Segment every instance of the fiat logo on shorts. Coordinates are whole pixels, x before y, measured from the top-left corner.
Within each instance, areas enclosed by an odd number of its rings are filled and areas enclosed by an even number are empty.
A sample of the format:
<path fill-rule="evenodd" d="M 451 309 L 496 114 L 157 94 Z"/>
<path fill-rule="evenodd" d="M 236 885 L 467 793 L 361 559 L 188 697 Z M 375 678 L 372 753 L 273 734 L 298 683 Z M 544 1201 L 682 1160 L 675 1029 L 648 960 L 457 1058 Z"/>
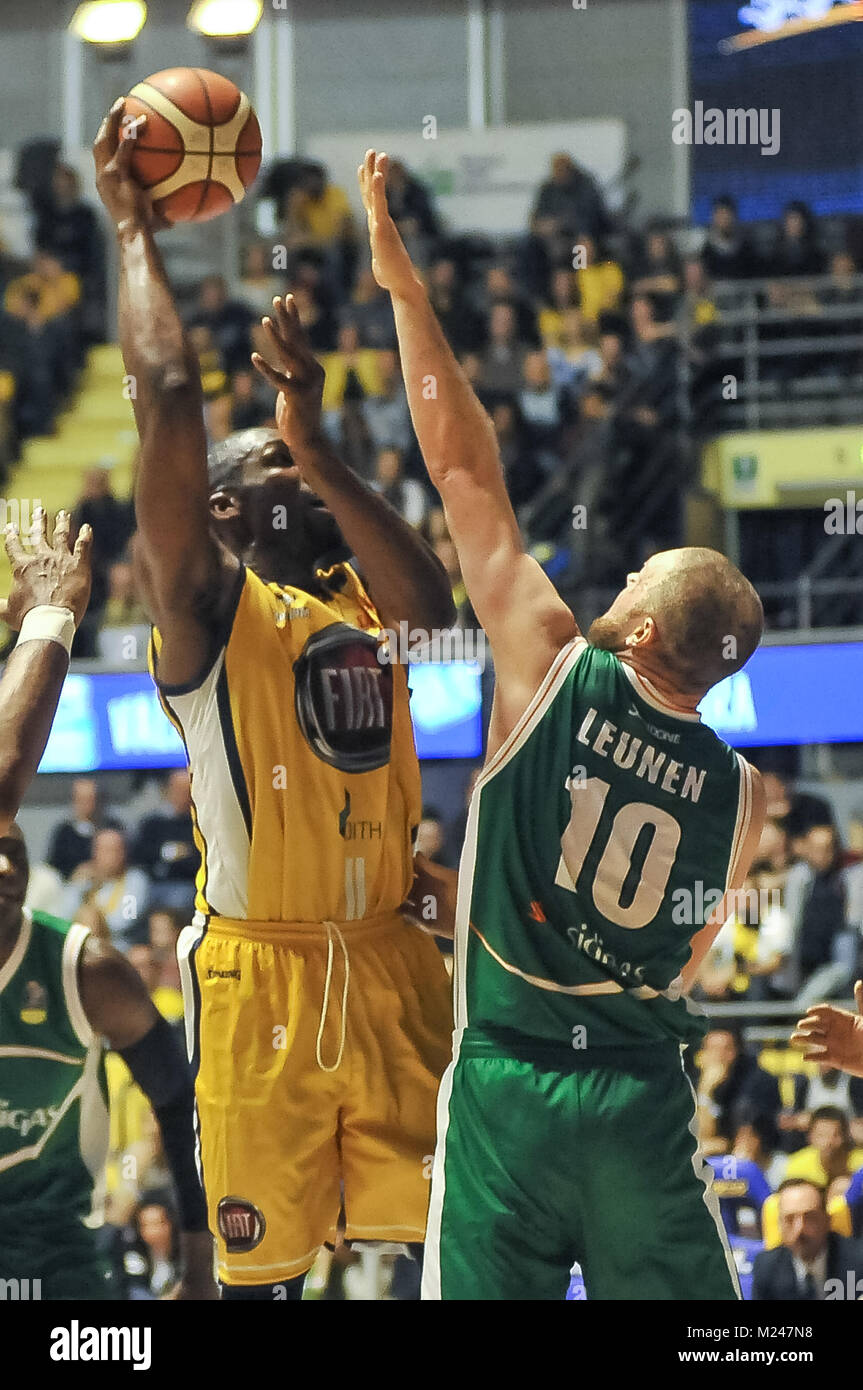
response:
<path fill-rule="evenodd" d="M 246 1253 L 258 1246 L 263 1238 L 266 1228 L 266 1221 L 261 1211 L 252 1203 L 244 1199 L 230 1196 L 221 1199 L 218 1205 L 218 1229 L 225 1242 L 228 1253 Z"/>

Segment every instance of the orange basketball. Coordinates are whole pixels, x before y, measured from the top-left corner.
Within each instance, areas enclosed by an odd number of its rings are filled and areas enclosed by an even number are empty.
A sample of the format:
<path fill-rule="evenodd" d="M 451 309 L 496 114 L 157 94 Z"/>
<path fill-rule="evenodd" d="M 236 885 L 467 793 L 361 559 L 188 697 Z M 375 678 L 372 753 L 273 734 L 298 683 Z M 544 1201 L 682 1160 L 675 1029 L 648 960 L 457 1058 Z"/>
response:
<path fill-rule="evenodd" d="M 124 128 L 134 135 L 135 147 L 131 162 L 134 177 L 152 193 L 155 209 L 170 222 L 206 221 L 216 217 L 241 200 L 258 173 L 262 155 L 262 139 L 258 120 L 247 97 L 227 78 L 209 70 L 194 68 L 177 68 L 160 71 L 135 86 L 125 101 Z M 148 116 L 137 133 L 129 118 Z"/>

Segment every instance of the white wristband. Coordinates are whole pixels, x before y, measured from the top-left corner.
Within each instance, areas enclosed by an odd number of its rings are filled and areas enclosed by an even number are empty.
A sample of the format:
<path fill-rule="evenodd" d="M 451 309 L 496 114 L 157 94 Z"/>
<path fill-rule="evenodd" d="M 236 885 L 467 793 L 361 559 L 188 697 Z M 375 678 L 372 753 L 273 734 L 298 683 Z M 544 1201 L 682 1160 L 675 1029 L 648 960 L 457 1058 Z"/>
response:
<path fill-rule="evenodd" d="M 16 647 L 32 639 L 46 639 L 59 643 L 70 656 L 76 626 L 73 613 L 67 608 L 50 605 L 40 605 L 29 610 L 23 619 Z"/>

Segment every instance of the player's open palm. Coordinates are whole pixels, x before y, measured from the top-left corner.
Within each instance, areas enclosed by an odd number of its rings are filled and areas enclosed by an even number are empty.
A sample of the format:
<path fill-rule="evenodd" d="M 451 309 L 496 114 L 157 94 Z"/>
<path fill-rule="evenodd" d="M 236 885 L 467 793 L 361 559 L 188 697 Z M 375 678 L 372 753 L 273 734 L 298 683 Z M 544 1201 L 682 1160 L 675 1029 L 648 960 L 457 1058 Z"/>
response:
<path fill-rule="evenodd" d="M 29 550 L 23 546 L 17 528 L 10 525 L 6 530 L 6 550 L 12 567 L 13 584 L 8 600 L 0 608 L 0 617 L 14 630 L 18 630 L 27 612 L 36 606 L 49 605 L 70 609 L 78 625 L 84 616 L 90 596 L 92 532 L 88 525 L 82 526 L 73 550 L 69 545 L 71 517 L 67 511 L 57 513 L 52 540 L 48 539 L 47 513 L 40 507 L 35 513 L 31 534 L 32 545 Z"/>
<path fill-rule="evenodd" d="M 855 985 L 855 999 L 858 1011 L 857 1015 L 829 1004 L 823 1004 L 812 1007 L 806 1017 L 799 1021 L 791 1040 L 792 1045 L 801 1049 L 806 1057 L 826 1066 L 837 1068 L 863 1077 L 863 982 L 859 981 Z"/>
<path fill-rule="evenodd" d="M 324 370 L 313 353 L 300 320 L 293 295 L 273 299 L 273 313 L 261 320 L 277 367 L 267 361 L 258 353 L 252 353 L 252 364 L 277 392 L 276 423 L 284 442 L 293 449 L 316 439 L 320 435 Z"/>
<path fill-rule="evenodd" d="M 395 296 L 406 296 L 416 289 L 419 281 L 398 229 L 389 212 L 386 194 L 387 155 L 368 150 L 358 170 L 358 175 L 363 204 L 367 215 L 372 261 L 372 271 L 379 286 Z"/>

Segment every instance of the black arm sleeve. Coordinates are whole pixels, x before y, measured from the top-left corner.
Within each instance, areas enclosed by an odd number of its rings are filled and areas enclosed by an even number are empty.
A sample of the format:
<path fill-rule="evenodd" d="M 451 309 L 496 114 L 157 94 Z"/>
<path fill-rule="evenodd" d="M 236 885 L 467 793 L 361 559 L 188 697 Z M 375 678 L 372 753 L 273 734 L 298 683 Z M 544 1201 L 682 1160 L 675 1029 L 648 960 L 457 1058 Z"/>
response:
<path fill-rule="evenodd" d="M 202 1232 L 208 1227 L 206 1202 L 195 1159 L 194 1108 L 194 1088 L 191 1070 L 174 1033 L 165 1019 L 161 1017 L 139 1042 L 118 1051 L 138 1085 L 150 1101 L 160 1127 L 165 1155 L 176 1187 L 182 1230 L 189 1232 Z"/>

